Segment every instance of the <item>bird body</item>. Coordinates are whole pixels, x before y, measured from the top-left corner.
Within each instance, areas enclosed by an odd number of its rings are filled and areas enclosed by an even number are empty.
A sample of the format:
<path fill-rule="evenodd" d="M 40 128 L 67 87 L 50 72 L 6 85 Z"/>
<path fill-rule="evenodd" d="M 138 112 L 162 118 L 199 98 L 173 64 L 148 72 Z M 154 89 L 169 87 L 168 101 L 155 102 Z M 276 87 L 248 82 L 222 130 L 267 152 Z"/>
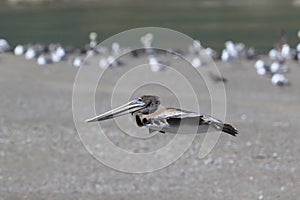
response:
<path fill-rule="evenodd" d="M 288 80 L 284 75 L 276 73 L 276 74 L 273 75 L 271 79 L 271 81 L 273 85 L 284 86 L 288 85 L 289 81 L 288 83 Z"/>
<path fill-rule="evenodd" d="M 39 54 L 39 57 L 37 59 L 37 64 L 40 65 L 45 65 L 50 63 L 42 53 L 40 56 Z"/>
<path fill-rule="evenodd" d="M 14 54 L 17 55 L 23 55 L 25 52 L 26 51 L 24 46 L 22 45 L 17 45 L 14 50 Z"/>

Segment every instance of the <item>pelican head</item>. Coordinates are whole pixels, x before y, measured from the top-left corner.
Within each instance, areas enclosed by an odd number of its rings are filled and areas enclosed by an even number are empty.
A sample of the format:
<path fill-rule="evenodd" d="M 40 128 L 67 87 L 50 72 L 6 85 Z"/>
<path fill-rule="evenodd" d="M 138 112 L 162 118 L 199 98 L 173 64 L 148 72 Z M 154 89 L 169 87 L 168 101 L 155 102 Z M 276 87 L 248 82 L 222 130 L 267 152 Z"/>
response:
<path fill-rule="evenodd" d="M 105 120 L 121 116 L 127 114 L 131 113 L 133 115 L 149 114 L 155 112 L 158 108 L 160 104 L 159 98 L 158 96 L 148 95 L 144 95 L 139 98 L 131 101 L 117 108 L 116 108 L 104 113 L 90 119 L 87 119 L 86 122 L 104 121 Z"/>

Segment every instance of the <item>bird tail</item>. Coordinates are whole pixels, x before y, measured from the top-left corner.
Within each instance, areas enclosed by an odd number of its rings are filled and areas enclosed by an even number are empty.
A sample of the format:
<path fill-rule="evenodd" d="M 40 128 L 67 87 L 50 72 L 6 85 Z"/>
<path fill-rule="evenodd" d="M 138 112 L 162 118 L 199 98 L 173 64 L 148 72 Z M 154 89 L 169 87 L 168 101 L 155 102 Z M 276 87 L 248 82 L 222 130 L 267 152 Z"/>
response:
<path fill-rule="evenodd" d="M 233 136 L 236 136 L 238 133 L 237 129 L 232 126 L 233 125 L 227 124 L 223 124 L 222 129 L 222 131 L 229 134 Z"/>
<path fill-rule="evenodd" d="M 211 125 L 216 129 L 231 135 L 234 136 L 236 136 L 238 134 L 238 130 L 231 125 L 226 123 L 224 123 L 219 120 L 208 115 L 205 115 L 201 116 L 201 123 L 205 123 Z"/>

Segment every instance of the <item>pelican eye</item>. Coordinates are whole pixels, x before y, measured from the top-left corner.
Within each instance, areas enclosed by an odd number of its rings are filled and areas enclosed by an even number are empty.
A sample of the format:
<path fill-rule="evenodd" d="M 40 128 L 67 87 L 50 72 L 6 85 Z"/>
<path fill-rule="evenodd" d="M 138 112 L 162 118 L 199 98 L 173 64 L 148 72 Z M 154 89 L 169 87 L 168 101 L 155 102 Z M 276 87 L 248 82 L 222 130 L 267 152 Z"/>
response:
<path fill-rule="evenodd" d="M 141 101 L 143 100 L 139 98 L 139 99 L 131 101 L 133 102 L 131 103 L 138 104 L 143 104 L 145 102 Z"/>

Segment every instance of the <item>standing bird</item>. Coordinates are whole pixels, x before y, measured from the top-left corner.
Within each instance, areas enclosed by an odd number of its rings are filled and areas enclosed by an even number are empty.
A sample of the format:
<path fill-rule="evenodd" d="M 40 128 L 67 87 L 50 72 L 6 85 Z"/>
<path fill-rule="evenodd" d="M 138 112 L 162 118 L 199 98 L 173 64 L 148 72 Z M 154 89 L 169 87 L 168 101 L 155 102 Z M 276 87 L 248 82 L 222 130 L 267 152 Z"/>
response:
<path fill-rule="evenodd" d="M 210 78 L 215 82 L 217 83 L 220 82 L 226 83 L 228 80 L 224 77 L 222 75 L 220 76 L 216 74 L 215 74 L 210 71 L 209 74 Z"/>
<path fill-rule="evenodd" d="M 177 133 L 179 129 L 185 133 L 195 133 L 195 131 L 198 133 L 207 133 L 209 126 L 217 130 L 222 131 L 231 135 L 235 137 L 238 132 L 232 125 L 224 123 L 219 120 L 212 117 L 208 115 L 201 115 L 193 112 L 181 110 L 176 108 L 167 108 L 157 111 L 160 104 L 159 97 L 151 95 L 144 95 L 139 98 L 131 101 L 128 103 L 117 108 L 102 114 L 90 119 L 87 119 L 86 122 L 91 122 L 102 121 L 113 118 L 118 117 L 130 113 L 132 114 L 136 121 L 136 124 L 140 127 L 145 127 L 149 128 L 149 133 L 156 131 L 163 133 L 167 132 L 170 133 Z"/>
<path fill-rule="evenodd" d="M 285 86 L 289 85 L 289 81 L 288 80 L 284 75 L 276 73 L 276 74 L 273 75 L 271 79 L 271 81 L 273 85 L 281 86 Z"/>

